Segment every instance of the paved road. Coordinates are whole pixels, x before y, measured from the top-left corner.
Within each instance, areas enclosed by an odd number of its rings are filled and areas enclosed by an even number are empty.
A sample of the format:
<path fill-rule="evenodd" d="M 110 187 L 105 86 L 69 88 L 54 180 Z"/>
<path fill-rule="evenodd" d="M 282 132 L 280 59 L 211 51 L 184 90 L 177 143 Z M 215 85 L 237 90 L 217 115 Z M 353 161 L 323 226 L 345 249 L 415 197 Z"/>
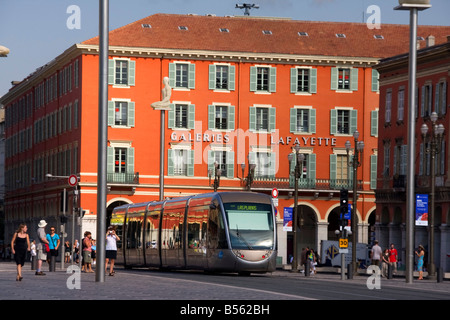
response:
<path fill-rule="evenodd" d="M 46 276 L 36 276 L 30 265 L 25 264 L 22 281 L 15 281 L 15 262 L 0 262 L 0 300 L 122 300 L 143 301 L 153 300 L 152 305 L 156 306 L 174 302 L 173 308 L 165 308 L 176 314 L 180 314 L 184 307 L 200 306 L 213 301 L 222 305 L 224 300 L 233 303 L 244 301 L 253 304 L 271 305 L 272 311 L 278 308 L 292 307 L 292 300 L 365 300 L 369 301 L 390 300 L 450 300 L 450 281 L 439 282 L 428 280 L 416 280 L 411 284 L 407 284 L 404 278 L 380 279 L 380 289 L 369 289 L 367 285 L 368 275 L 359 275 L 350 280 L 341 280 L 339 273 L 319 273 L 311 277 L 279 270 L 270 274 L 245 277 L 234 275 L 208 275 L 201 272 L 166 272 L 143 270 L 125 270 L 118 267 L 115 277 L 106 276 L 104 282 L 95 282 L 95 273 L 68 273 L 57 266 L 56 272 L 46 272 Z"/>

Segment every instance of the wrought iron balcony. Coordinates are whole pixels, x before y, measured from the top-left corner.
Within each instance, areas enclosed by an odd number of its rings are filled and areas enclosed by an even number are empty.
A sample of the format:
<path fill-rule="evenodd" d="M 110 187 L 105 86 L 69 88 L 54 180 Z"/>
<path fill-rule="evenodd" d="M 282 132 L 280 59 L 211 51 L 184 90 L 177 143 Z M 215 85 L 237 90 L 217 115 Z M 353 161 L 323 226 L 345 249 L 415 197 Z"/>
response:
<path fill-rule="evenodd" d="M 107 173 L 107 183 L 112 184 L 139 184 L 139 172 L 135 172 L 137 173 Z"/>
<path fill-rule="evenodd" d="M 315 179 L 299 178 L 298 183 L 299 189 L 331 190 L 349 189 L 353 189 L 353 183 L 347 179 Z M 295 180 L 292 176 L 288 178 L 258 177 L 255 177 L 251 188 L 269 188 L 276 187 L 282 189 L 294 188 Z M 362 180 L 357 180 L 357 189 L 362 191 Z"/>

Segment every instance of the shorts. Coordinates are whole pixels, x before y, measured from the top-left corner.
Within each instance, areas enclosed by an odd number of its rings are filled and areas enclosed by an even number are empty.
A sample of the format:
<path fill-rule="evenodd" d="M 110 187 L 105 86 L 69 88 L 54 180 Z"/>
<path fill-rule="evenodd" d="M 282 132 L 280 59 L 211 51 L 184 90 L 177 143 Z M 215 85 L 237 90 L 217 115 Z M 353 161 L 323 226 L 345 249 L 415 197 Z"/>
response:
<path fill-rule="evenodd" d="M 117 251 L 115 250 L 107 250 L 106 249 L 105 254 L 106 259 L 113 259 L 115 260 L 117 256 Z"/>
<path fill-rule="evenodd" d="M 91 252 L 89 251 L 83 251 L 83 259 L 84 263 L 87 263 L 88 264 L 92 262 L 91 256 Z"/>
<path fill-rule="evenodd" d="M 47 260 L 47 252 L 44 252 L 42 248 L 42 244 L 39 246 L 38 244 L 37 249 L 37 259 L 40 260 Z"/>

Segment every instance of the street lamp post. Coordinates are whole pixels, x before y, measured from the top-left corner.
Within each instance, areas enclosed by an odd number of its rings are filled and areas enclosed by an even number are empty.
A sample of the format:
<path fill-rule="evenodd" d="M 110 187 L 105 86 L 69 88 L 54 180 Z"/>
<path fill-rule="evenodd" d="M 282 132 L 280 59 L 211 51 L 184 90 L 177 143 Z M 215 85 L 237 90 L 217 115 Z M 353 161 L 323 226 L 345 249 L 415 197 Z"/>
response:
<path fill-rule="evenodd" d="M 359 133 L 356 129 L 353 135 L 354 141 L 354 151 L 353 158 L 351 162 L 353 169 L 353 197 L 351 215 L 351 219 L 352 253 L 352 275 L 357 272 L 356 253 L 357 246 L 357 242 L 356 235 L 357 237 L 356 222 L 357 198 L 357 168 L 361 166 L 362 154 L 364 147 L 364 141 L 358 141 L 359 137 Z M 349 155 L 351 144 L 348 140 L 345 144 L 347 155 L 347 160 L 349 160 Z"/>
<path fill-rule="evenodd" d="M 249 162 L 249 168 L 247 176 L 245 179 L 246 181 L 246 189 L 250 191 L 251 190 L 251 186 L 253 182 L 254 177 L 254 173 L 256 165 Z M 242 175 L 244 178 L 245 171 L 245 167 L 246 167 L 245 163 L 242 163 L 241 166 L 242 171 Z"/>
<path fill-rule="evenodd" d="M 431 186 L 430 194 L 431 202 L 431 206 L 430 215 L 428 216 L 429 238 L 428 270 L 429 276 L 434 277 L 436 270 L 434 260 L 434 241 L 435 207 L 435 161 L 436 155 L 441 153 L 442 139 L 445 129 L 442 123 L 438 125 L 436 123 L 438 116 L 436 112 L 433 112 L 430 117 L 431 123 L 431 131 L 428 136 L 428 126 L 424 123 L 421 128 L 421 132 L 423 137 L 424 145 L 428 144 L 429 146 L 426 150 L 426 154 L 430 154 Z"/>
<path fill-rule="evenodd" d="M 290 165 L 295 155 L 296 163 L 293 173 L 294 173 L 294 207 L 293 235 L 293 253 L 292 272 L 299 272 L 298 265 L 297 240 L 298 235 L 297 231 L 298 219 L 298 179 L 300 178 L 302 171 L 302 166 L 304 158 L 304 154 L 299 154 L 300 147 L 297 143 L 294 147 L 295 153 L 288 154 L 289 165 Z M 290 172 L 292 172 L 292 168 L 290 167 Z M 306 276 L 306 269 L 305 274 Z"/>
<path fill-rule="evenodd" d="M 213 173 L 213 169 L 210 169 L 208 170 L 209 180 L 210 185 L 214 188 L 214 192 L 216 192 L 218 189 L 220 185 L 221 169 L 219 169 L 219 165 L 217 161 L 215 161 L 214 164 L 214 179 L 213 184 L 211 184 L 211 180 Z"/>
<path fill-rule="evenodd" d="M 407 162 L 406 207 L 406 269 L 405 278 L 407 283 L 413 283 L 414 254 L 413 252 L 414 244 L 414 220 L 415 214 L 414 209 L 414 184 L 415 162 L 415 124 L 416 112 L 415 107 L 417 102 L 415 95 L 416 90 L 417 56 L 417 47 L 416 43 L 417 35 L 418 11 L 427 9 L 431 7 L 430 0 L 399 0 L 399 6 L 395 7 L 394 10 L 410 10 L 410 38 L 409 61 L 409 73 L 408 122 L 407 143 L 408 147 L 407 152 L 408 164 Z"/>

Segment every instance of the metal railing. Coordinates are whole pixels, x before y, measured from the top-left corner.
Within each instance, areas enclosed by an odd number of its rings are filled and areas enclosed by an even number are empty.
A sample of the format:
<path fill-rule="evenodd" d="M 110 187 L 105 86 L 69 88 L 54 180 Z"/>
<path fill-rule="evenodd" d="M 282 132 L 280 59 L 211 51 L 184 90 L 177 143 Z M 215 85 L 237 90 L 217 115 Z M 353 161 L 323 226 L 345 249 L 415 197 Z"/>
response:
<path fill-rule="evenodd" d="M 139 184 L 139 173 L 137 172 L 135 173 L 107 173 L 107 183 L 124 184 Z"/>

